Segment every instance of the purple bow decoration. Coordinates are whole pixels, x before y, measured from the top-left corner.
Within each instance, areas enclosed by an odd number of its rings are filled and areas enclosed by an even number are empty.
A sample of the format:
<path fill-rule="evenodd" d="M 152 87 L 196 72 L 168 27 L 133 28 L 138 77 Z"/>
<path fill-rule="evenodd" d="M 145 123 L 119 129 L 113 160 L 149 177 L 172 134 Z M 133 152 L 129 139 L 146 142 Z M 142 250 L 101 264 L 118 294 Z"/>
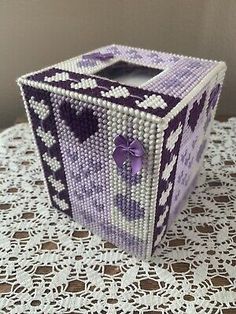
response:
<path fill-rule="evenodd" d="M 119 135 L 115 138 L 114 142 L 116 146 L 116 147 L 113 153 L 113 157 L 118 167 L 122 167 L 123 163 L 129 158 L 131 162 L 132 175 L 136 174 L 141 170 L 143 157 L 145 153 L 144 148 L 140 141 L 136 139 L 129 143 L 127 139 L 123 136 Z"/>
<path fill-rule="evenodd" d="M 97 52 L 93 52 L 95 53 L 87 54 L 82 56 L 82 59 L 98 60 L 105 61 L 114 57 L 114 54 L 109 52 L 105 53 Z"/>

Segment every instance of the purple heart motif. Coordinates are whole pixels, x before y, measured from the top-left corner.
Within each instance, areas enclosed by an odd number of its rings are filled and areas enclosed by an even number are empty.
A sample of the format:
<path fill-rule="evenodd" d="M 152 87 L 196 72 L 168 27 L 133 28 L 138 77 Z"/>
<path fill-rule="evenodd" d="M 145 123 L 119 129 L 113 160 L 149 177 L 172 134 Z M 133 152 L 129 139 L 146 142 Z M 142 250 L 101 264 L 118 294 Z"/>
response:
<path fill-rule="evenodd" d="M 94 116 L 94 112 L 92 109 L 86 108 L 81 111 L 77 111 L 77 110 L 71 107 L 70 103 L 64 102 L 63 102 L 60 108 L 60 114 L 61 118 L 70 129 L 74 136 L 79 139 L 80 143 L 82 143 L 88 139 L 91 135 L 95 134 L 98 130 L 98 120 L 96 116 Z"/>
<path fill-rule="evenodd" d="M 145 213 L 144 208 L 141 207 L 139 203 L 134 200 L 130 199 L 130 197 L 122 195 L 123 194 L 117 194 L 115 200 L 115 204 L 123 216 L 129 221 L 131 221 L 143 218 Z"/>
<path fill-rule="evenodd" d="M 201 97 L 200 101 L 195 101 L 190 112 L 188 120 L 188 123 L 192 131 L 192 133 L 195 129 L 197 125 L 199 117 L 200 117 L 201 112 L 202 112 L 206 97 L 206 92 L 204 92 Z"/>

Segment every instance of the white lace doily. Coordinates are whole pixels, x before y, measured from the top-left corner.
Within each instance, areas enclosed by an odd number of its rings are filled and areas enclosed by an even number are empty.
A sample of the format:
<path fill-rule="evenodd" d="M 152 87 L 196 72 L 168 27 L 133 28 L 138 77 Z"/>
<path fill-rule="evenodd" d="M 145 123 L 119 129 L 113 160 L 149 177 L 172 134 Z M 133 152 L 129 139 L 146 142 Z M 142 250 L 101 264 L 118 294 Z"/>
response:
<path fill-rule="evenodd" d="M 49 207 L 38 159 L 36 155 L 28 124 L 17 125 L 0 134 L 0 294 L 0 313 L 143 313 L 147 314 L 180 313 L 236 313 L 236 130 L 236 118 L 223 123 L 215 122 L 203 170 L 196 188 L 189 201 L 189 205 L 180 215 L 158 250 L 156 258 L 149 262 L 139 261 L 88 231 L 64 215 Z"/>

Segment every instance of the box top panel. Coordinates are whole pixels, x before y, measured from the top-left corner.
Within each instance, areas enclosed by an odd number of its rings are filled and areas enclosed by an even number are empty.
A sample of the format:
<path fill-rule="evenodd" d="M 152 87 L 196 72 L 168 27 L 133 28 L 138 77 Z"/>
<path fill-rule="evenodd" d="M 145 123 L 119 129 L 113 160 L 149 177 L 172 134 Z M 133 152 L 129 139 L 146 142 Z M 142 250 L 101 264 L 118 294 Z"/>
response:
<path fill-rule="evenodd" d="M 163 117 L 201 81 L 219 62 L 176 55 L 172 54 L 118 45 L 110 45 L 54 65 L 46 69 L 24 76 L 22 81 L 32 81 L 37 88 L 37 83 L 45 88 L 48 86 L 50 91 L 58 87 L 63 91 L 71 92 L 75 94 L 82 94 L 143 111 Z"/>

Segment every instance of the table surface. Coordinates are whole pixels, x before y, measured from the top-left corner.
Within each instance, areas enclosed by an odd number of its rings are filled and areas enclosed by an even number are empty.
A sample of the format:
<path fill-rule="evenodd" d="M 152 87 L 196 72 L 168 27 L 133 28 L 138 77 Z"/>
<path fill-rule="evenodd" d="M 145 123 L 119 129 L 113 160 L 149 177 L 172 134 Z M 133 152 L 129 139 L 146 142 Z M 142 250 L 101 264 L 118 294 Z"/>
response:
<path fill-rule="evenodd" d="M 154 314 L 175 313 L 218 313 L 231 314 L 236 313 L 236 176 L 236 117 L 226 122 L 215 122 L 203 168 L 196 187 L 189 200 L 187 208 L 183 210 L 157 250 L 156 257 L 149 261 L 140 261 L 93 234 L 63 214 L 49 207 L 47 195 L 29 127 L 26 123 L 17 125 L 0 133 L 0 309 L 0 313 L 136 313 Z"/>

